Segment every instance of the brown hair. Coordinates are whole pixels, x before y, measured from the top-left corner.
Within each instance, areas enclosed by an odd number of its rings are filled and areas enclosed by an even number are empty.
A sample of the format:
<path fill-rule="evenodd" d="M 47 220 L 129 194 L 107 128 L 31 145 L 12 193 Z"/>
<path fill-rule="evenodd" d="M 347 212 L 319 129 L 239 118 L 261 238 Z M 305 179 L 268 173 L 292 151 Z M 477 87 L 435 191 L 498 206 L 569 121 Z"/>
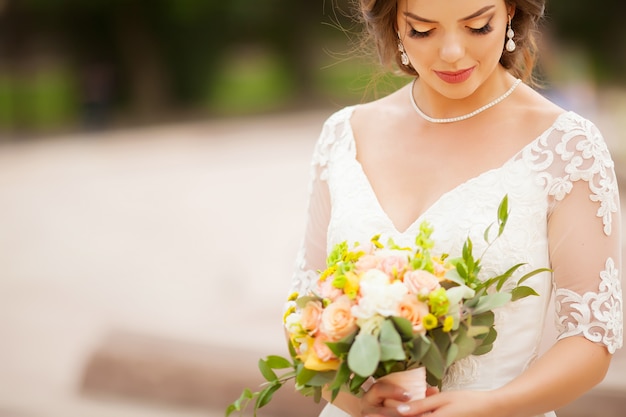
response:
<path fill-rule="evenodd" d="M 514 52 L 504 51 L 504 38 L 503 42 L 503 53 L 499 62 L 515 76 L 527 82 L 532 82 L 532 72 L 536 62 L 537 48 L 536 39 L 538 27 L 544 12 L 545 0 L 505 0 L 507 6 L 515 7 L 515 14 L 512 20 L 512 28 L 515 33 L 516 48 Z M 398 69 L 403 73 L 413 76 L 418 76 L 414 69 L 401 63 L 396 29 L 397 9 L 397 0 L 356 0 L 360 18 L 365 25 L 367 37 L 364 41 L 371 45 L 373 41 L 381 64 L 394 71 Z"/>

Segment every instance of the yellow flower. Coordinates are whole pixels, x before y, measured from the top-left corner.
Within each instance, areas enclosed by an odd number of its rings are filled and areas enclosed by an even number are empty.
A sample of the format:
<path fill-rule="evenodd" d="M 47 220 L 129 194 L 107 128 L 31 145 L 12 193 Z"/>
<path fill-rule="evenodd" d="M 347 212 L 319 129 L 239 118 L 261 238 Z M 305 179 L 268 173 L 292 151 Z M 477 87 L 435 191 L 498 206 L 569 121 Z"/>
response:
<path fill-rule="evenodd" d="M 287 317 L 293 313 L 295 313 L 296 309 L 295 306 L 292 305 L 288 307 L 283 316 L 283 323 L 286 323 L 287 319 Z"/>
<path fill-rule="evenodd" d="M 355 299 L 358 294 L 359 290 L 359 284 L 360 280 L 358 275 L 351 271 L 345 274 L 346 280 L 345 285 L 343 288 L 344 293 L 351 299 Z"/>
<path fill-rule="evenodd" d="M 294 292 L 290 294 L 287 300 L 288 301 L 295 301 L 298 297 L 299 296 L 298 292 Z"/>
<path fill-rule="evenodd" d="M 423 317 L 422 322 L 423 325 L 426 330 L 430 330 L 436 327 L 437 327 L 438 323 L 437 317 L 430 313 Z"/>
<path fill-rule="evenodd" d="M 445 332 L 449 332 L 452 328 L 454 324 L 454 318 L 451 316 L 447 316 L 444 321 L 443 326 L 443 331 Z"/>

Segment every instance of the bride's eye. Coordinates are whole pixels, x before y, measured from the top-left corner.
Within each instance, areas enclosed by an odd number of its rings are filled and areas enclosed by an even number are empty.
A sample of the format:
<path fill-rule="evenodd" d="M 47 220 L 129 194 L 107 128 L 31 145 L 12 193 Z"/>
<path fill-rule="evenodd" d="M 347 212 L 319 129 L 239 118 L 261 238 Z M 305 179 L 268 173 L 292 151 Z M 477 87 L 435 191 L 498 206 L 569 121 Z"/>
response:
<path fill-rule="evenodd" d="M 469 27 L 468 28 L 472 34 L 483 35 L 490 33 L 493 29 L 489 21 L 488 23 L 483 26 L 479 28 L 475 28 Z"/>
<path fill-rule="evenodd" d="M 427 31 L 419 31 L 413 28 L 411 28 L 409 32 L 409 37 L 414 38 L 425 38 L 429 36 L 434 29 L 431 29 Z"/>

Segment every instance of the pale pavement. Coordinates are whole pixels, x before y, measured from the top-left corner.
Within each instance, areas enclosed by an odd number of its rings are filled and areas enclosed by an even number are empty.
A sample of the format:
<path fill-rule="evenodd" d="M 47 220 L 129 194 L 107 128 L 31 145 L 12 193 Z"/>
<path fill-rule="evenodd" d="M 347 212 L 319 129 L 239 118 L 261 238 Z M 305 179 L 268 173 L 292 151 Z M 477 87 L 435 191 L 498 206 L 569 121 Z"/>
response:
<path fill-rule="evenodd" d="M 94 134 L 83 134 L 22 143 L 0 145 L 0 417 L 188 417 L 222 415 L 221 403 L 213 411 L 203 408 L 164 406 L 81 395 L 80 385 L 90 355 L 114 332 L 126 332 L 227 349 L 235 347 L 263 354 L 285 351 L 278 317 L 303 229 L 311 150 L 328 111 L 306 113 L 217 122 L 196 123 Z M 626 354 L 619 353 L 603 386 L 626 393 Z"/>

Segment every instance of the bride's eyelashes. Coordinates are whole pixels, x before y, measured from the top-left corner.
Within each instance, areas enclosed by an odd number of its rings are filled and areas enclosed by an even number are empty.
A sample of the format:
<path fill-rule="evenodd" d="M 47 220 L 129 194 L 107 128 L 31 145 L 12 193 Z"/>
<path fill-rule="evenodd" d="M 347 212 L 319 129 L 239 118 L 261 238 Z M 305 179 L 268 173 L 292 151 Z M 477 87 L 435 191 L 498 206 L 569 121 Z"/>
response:
<path fill-rule="evenodd" d="M 476 28 L 468 27 L 471 33 L 478 35 L 485 35 L 493 31 L 493 27 L 491 25 L 491 20 L 488 22 L 483 26 L 479 28 Z"/>
<path fill-rule="evenodd" d="M 477 28 L 467 27 L 471 34 L 478 35 L 484 35 L 488 34 L 493 31 L 493 27 L 491 25 L 491 19 L 484 26 Z M 434 28 L 426 31 L 419 31 L 414 28 L 410 25 L 409 37 L 414 38 L 426 38 L 432 34 L 435 29 Z"/>

